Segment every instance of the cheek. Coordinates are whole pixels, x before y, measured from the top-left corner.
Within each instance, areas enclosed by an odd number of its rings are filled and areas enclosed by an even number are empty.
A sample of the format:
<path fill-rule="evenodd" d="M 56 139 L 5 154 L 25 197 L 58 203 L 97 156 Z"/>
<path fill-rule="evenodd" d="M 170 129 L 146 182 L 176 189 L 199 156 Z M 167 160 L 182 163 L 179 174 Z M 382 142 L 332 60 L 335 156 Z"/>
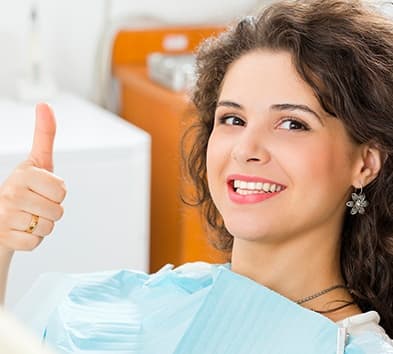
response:
<path fill-rule="evenodd" d="M 210 192 L 213 198 L 218 192 L 218 188 L 225 180 L 225 167 L 226 167 L 231 154 L 231 148 L 228 143 L 228 140 L 223 138 L 218 134 L 213 131 L 209 139 L 208 143 L 206 160 L 207 178 Z"/>
<path fill-rule="evenodd" d="M 306 152 L 307 156 L 305 170 L 314 178 L 316 177 L 324 179 L 330 175 L 329 171 L 331 170 L 332 166 L 335 162 L 333 157 L 334 155 L 333 149 L 329 146 L 324 145 L 318 146 L 319 145 L 308 148 Z"/>
<path fill-rule="evenodd" d="M 316 172 L 320 175 L 324 175 L 328 177 L 333 180 L 340 180 L 347 179 L 350 174 L 351 168 L 351 160 L 349 156 L 350 154 L 347 147 L 342 144 L 338 143 L 330 142 L 332 143 L 326 143 L 314 149 L 313 152 L 315 153 L 312 159 L 312 163 Z"/>
<path fill-rule="evenodd" d="M 228 148 L 225 143 L 225 139 L 220 139 L 219 135 L 213 131 L 209 139 L 207 149 L 207 154 L 206 158 L 208 179 L 216 177 L 217 174 L 221 169 L 223 165 L 223 161 L 227 153 Z"/>
<path fill-rule="evenodd" d="M 300 151 L 298 149 L 296 156 L 292 156 L 292 158 L 287 160 L 292 166 L 292 170 L 297 170 L 297 176 L 299 177 L 312 188 L 312 185 L 325 185 L 326 190 L 333 188 L 347 188 L 347 184 L 350 183 L 350 172 L 351 166 L 348 149 L 341 144 L 336 143 L 332 140 L 320 141 L 316 144 L 311 144 L 308 146 L 303 146 Z"/>
<path fill-rule="evenodd" d="M 207 178 L 210 185 L 210 177 L 213 172 L 214 163 L 216 152 L 217 154 L 215 147 L 213 134 L 212 136 L 211 134 L 207 145 L 206 156 L 206 164 Z"/>
<path fill-rule="evenodd" d="M 214 181 L 216 178 L 218 167 L 219 158 L 218 157 L 220 148 L 217 145 L 217 141 L 212 132 L 212 134 L 209 139 L 207 148 L 206 163 L 207 175 L 208 185 L 211 193 L 212 195 L 214 191 L 213 184 L 214 186 Z"/>

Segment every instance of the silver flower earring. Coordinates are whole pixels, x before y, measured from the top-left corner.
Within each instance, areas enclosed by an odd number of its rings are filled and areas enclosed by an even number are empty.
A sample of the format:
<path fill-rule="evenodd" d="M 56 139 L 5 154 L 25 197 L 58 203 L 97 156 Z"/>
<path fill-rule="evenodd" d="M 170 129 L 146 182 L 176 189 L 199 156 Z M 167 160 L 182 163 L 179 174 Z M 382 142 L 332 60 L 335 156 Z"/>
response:
<path fill-rule="evenodd" d="M 351 208 L 350 215 L 354 215 L 358 213 L 360 214 L 364 214 L 365 213 L 365 209 L 369 204 L 366 198 L 365 194 L 363 194 L 363 187 L 361 186 L 359 194 L 355 192 L 352 193 L 352 200 L 347 202 L 346 205 L 347 207 Z"/>

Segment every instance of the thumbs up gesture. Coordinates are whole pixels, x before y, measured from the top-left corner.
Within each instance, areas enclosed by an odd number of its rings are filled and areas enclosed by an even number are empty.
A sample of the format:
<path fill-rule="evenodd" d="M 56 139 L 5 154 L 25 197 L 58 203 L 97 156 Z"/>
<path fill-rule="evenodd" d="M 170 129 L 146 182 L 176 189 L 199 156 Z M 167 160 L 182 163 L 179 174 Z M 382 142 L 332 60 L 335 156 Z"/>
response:
<path fill-rule="evenodd" d="M 44 237 L 51 233 L 55 223 L 63 216 L 63 208 L 61 204 L 66 194 L 66 189 L 63 180 L 53 174 L 53 148 L 56 129 L 56 123 L 54 115 L 51 109 L 48 105 L 41 103 L 36 106 L 36 121 L 32 149 L 27 159 L 18 166 L 0 187 L 0 246 L 3 251 L 26 250 L 32 250 L 40 244 Z"/>

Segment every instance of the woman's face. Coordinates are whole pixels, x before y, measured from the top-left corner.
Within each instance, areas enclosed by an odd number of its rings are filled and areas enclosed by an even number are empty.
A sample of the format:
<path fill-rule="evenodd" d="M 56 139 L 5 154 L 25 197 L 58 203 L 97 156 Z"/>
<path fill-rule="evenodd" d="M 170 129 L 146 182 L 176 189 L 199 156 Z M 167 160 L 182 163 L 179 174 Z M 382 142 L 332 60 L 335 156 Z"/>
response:
<path fill-rule="evenodd" d="M 224 79 L 216 110 L 214 127 L 210 137 L 207 152 L 207 169 L 209 188 L 214 202 L 222 216 L 228 230 L 234 237 L 250 240 L 261 240 L 265 242 L 276 242 L 318 231 L 335 230 L 341 225 L 347 200 L 353 182 L 355 161 L 358 156 L 357 146 L 351 142 L 341 121 L 324 112 L 309 85 L 301 79 L 294 66 L 289 53 L 260 50 L 246 54 L 231 65 Z"/>

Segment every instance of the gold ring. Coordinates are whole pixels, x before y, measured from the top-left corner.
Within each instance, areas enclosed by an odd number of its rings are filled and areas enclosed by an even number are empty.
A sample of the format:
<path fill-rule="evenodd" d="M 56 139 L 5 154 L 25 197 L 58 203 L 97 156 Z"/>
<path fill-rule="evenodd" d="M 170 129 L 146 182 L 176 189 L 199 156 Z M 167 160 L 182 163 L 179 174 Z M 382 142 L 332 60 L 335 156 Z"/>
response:
<path fill-rule="evenodd" d="M 32 214 L 32 218 L 31 222 L 29 226 L 25 231 L 25 232 L 29 233 L 33 233 L 37 226 L 39 221 L 39 216 L 34 214 Z"/>

